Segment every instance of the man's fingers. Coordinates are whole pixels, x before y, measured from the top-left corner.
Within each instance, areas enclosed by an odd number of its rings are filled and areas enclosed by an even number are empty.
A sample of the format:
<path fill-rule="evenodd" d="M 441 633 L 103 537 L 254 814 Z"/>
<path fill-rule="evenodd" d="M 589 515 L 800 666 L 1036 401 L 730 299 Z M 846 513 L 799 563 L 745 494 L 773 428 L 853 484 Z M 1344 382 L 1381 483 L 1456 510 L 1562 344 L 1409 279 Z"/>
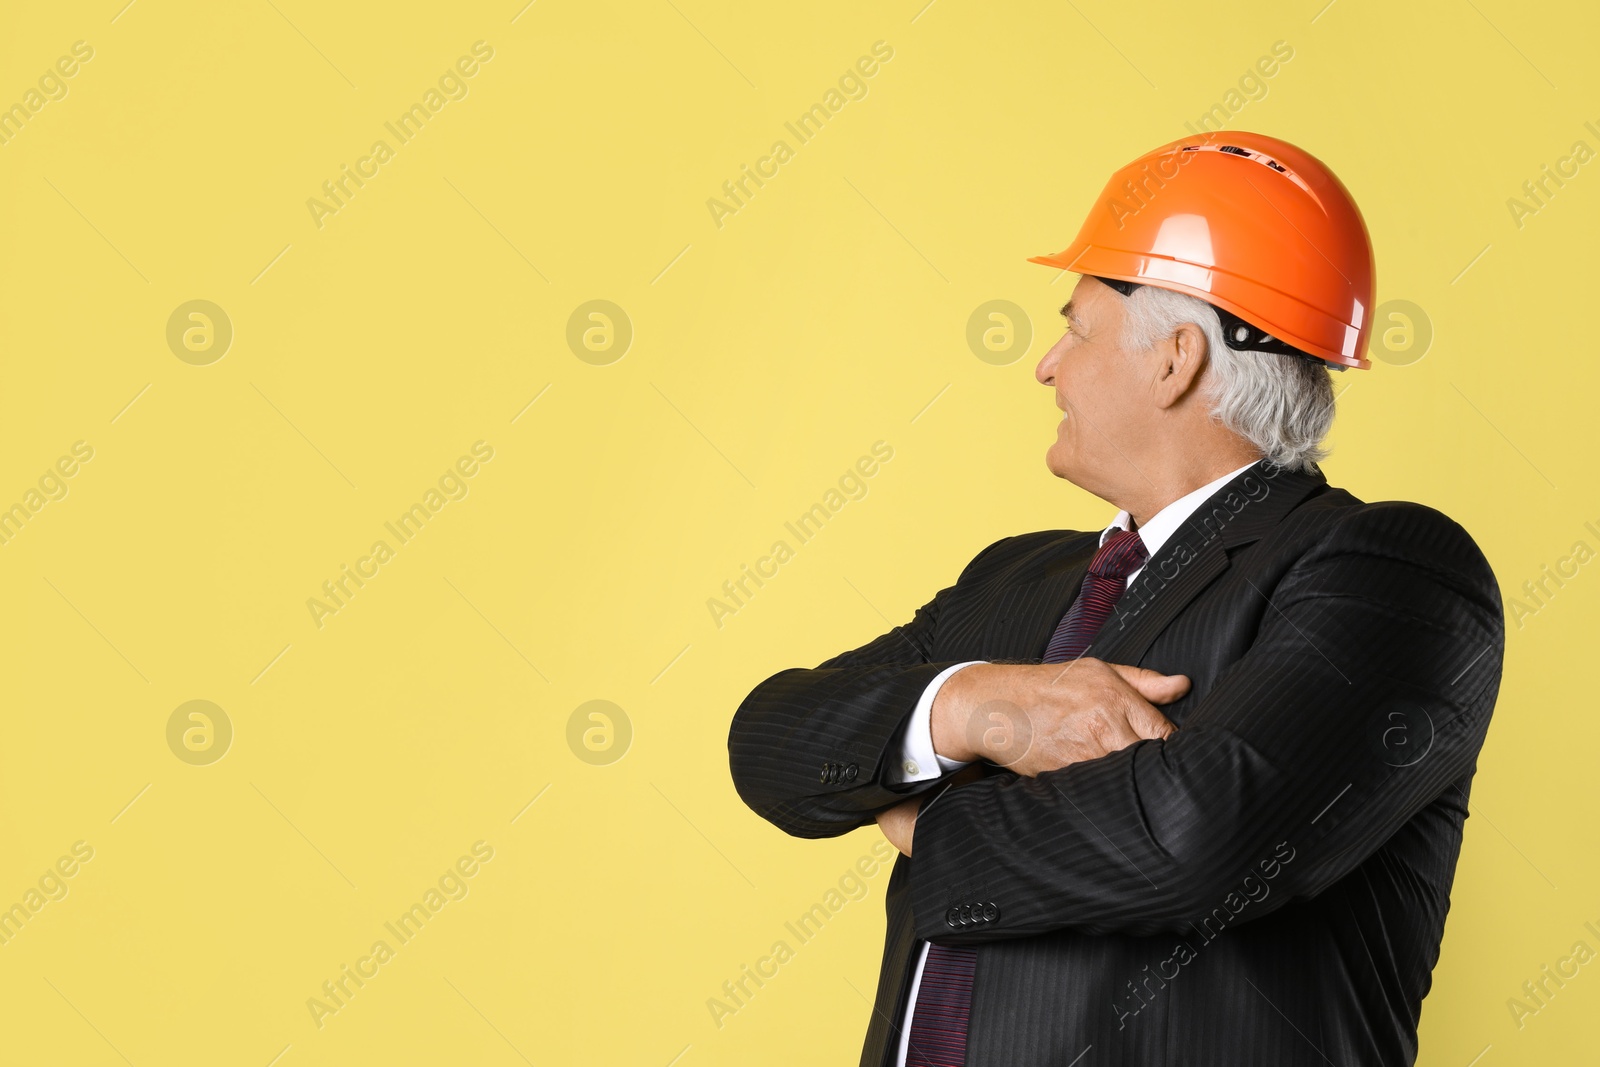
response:
<path fill-rule="evenodd" d="M 1127 714 L 1127 723 L 1140 738 L 1153 739 L 1163 739 L 1171 735 L 1176 728 L 1161 712 L 1150 705 L 1140 702 L 1133 702 Z"/>
<path fill-rule="evenodd" d="M 1140 734 L 1135 724 L 1142 716 L 1136 717 L 1137 713 L 1125 715 L 1111 711 L 1099 719 L 1096 728 L 1092 731 L 1095 740 L 1106 753 L 1118 751 L 1135 743 L 1145 735 Z"/>
<path fill-rule="evenodd" d="M 1169 703 L 1185 695 L 1190 687 L 1190 679 L 1185 675 L 1166 675 L 1149 669 L 1120 664 L 1109 664 L 1118 675 L 1147 700 L 1153 703 Z"/>
<path fill-rule="evenodd" d="M 1169 703 L 1185 695 L 1190 689 L 1190 679 L 1184 675 L 1166 675 L 1149 669 L 1120 664 L 1108 664 L 1142 699 L 1129 699 L 1126 716 L 1129 726 L 1140 738 L 1163 739 L 1175 731 L 1175 727 L 1153 704 Z"/>

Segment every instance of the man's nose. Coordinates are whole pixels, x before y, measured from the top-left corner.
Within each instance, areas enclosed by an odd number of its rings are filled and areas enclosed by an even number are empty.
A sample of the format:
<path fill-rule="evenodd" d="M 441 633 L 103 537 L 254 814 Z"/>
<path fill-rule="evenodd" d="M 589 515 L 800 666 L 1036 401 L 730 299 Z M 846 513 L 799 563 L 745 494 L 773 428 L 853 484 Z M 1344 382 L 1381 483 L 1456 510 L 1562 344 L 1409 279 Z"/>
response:
<path fill-rule="evenodd" d="M 1036 366 L 1035 377 L 1039 383 L 1048 386 L 1053 386 L 1059 357 L 1056 348 L 1052 347 L 1044 356 Z"/>

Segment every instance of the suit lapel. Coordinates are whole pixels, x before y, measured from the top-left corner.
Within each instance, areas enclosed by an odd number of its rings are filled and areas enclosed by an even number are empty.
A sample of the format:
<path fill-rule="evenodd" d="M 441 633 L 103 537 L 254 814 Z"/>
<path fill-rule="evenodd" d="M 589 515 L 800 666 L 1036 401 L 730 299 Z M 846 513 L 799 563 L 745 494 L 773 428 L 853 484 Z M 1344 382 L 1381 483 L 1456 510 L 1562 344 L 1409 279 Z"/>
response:
<path fill-rule="evenodd" d="M 1261 462 L 1238 474 L 1188 517 L 1142 570 L 1084 654 L 1111 662 L 1137 664 L 1161 631 L 1228 566 L 1229 552 L 1259 539 L 1310 494 L 1327 483 L 1321 471 L 1289 471 Z M 987 636 L 992 657 L 1039 662 L 1055 629 L 1079 591 L 1100 538 L 1097 533 L 1071 533 L 1049 547 L 1036 562 L 1034 571 L 1005 594 Z"/>
<path fill-rule="evenodd" d="M 1085 654 L 1112 662 L 1137 664 L 1166 626 L 1229 566 L 1229 553 L 1259 539 L 1313 491 L 1327 483 L 1320 469 L 1311 472 L 1291 471 L 1258 462 L 1229 482 L 1187 517 L 1127 590 Z"/>
<path fill-rule="evenodd" d="M 1006 591 L 987 630 L 984 648 L 991 649 L 990 658 L 1039 662 L 1061 618 L 1080 590 L 1089 563 L 1098 547 L 1099 533 L 1074 532 L 1049 545 L 1032 563 L 1023 580 Z"/>

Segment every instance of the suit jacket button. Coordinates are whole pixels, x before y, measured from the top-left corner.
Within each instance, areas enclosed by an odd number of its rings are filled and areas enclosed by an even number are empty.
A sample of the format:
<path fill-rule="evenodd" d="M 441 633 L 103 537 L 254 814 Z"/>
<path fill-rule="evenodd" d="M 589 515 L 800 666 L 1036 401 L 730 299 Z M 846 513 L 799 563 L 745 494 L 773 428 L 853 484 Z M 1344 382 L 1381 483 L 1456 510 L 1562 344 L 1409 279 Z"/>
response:
<path fill-rule="evenodd" d="M 853 781 L 857 777 L 858 771 L 858 764 L 852 763 L 845 766 L 843 777 L 845 781 Z"/>
<path fill-rule="evenodd" d="M 959 924 L 959 910 L 955 907 L 951 907 L 946 913 L 946 921 L 948 926 L 956 928 Z"/>

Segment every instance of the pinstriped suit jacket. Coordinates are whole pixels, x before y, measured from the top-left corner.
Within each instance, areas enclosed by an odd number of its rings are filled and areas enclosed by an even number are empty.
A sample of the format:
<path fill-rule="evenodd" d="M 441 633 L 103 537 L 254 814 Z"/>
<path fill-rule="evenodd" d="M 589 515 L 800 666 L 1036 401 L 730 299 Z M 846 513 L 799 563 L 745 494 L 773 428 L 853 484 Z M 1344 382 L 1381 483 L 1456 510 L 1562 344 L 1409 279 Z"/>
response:
<path fill-rule="evenodd" d="M 1148 563 L 1084 655 L 1190 676 L 1191 692 L 1163 709 L 1176 733 L 1028 779 L 1003 771 L 944 792 L 918 816 L 912 859 L 899 859 L 888 883 L 886 947 L 861 1065 L 882 1067 L 894 1053 L 918 939 L 978 946 L 967 1061 L 970 1066 L 1413 1064 L 1418 1018 L 1442 937 L 1473 771 L 1500 685 L 1505 628 L 1496 578 L 1467 531 L 1436 510 L 1408 502 L 1364 503 L 1314 472 L 1284 471 L 1263 461 L 1240 473 L 1199 508 Z M 1099 532 L 1046 531 L 1002 539 L 983 551 L 905 625 L 814 667 L 783 670 L 757 685 L 735 712 L 729 738 L 730 769 L 739 795 L 756 812 L 793 836 L 813 838 L 845 834 L 910 796 L 943 788 L 943 779 L 893 787 L 884 780 L 900 731 L 926 684 L 946 666 L 969 659 L 1039 663 L 1052 632 L 1079 589 Z"/>

